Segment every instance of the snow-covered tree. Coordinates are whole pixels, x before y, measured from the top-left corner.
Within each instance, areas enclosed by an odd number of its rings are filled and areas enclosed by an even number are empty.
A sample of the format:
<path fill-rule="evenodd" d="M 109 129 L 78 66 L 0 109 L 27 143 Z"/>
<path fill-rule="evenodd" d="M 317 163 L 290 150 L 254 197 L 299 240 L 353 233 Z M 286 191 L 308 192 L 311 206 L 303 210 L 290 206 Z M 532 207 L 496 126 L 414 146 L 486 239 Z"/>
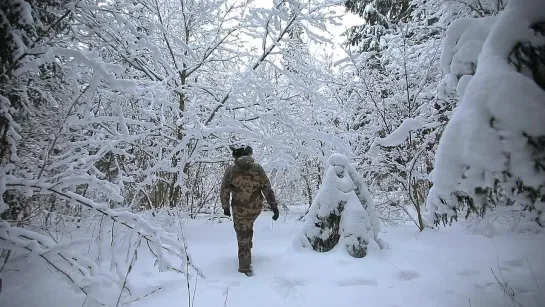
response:
<path fill-rule="evenodd" d="M 395 8 L 405 6 L 405 10 L 397 11 L 384 3 L 394 3 L 385 0 L 381 8 L 389 30 L 381 32 L 373 50 L 362 49 L 359 53 L 348 50 L 351 62 L 347 69 L 352 72 L 352 90 L 356 95 L 351 99 L 355 115 L 352 121 L 360 141 L 354 144 L 355 151 L 362 159 L 359 163 L 367 178 L 376 191 L 381 210 L 387 212 L 397 211 L 395 216 L 405 215 L 421 229 L 425 227 L 421 212 L 431 183 L 427 180 L 433 161 L 433 152 L 442 129 L 441 123 L 446 121 L 443 114 L 448 107 L 436 98 L 437 84 L 440 80 L 439 61 L 441 27 L 429 24 L 430 16 L 426 11 L 416 10 L 416 3 L 408 2 Z M 368 4 L 367 9 L 377 4 Z"/>
<path fill-rule="evenodd" d="M 496 18 L 482 18 L 454 23 L 449 30 L 444 52 L 445 72 L 452 74 L 467 73 L 468 63 L 476 64 L 475 75 L 468 74 L 459 80 L 456 88 L 461 100 L 441 139 L 432 176 L 434 186 L 430 192 L 427 201 L 430 222 L 445 223 L 457 218 L 462 211 L 466 210 L 466 216 L 473 212 L 482 216 L 500 208 L 507 208 L 521 217 L 531 220 L 534 225 L 543 227 L 545 223 L 544 204 L 545 172 L 543 151 L 545 126 L 543 126 L 545 88 L 544 84 L 545 20 L 545 2 L 537 1 L 510 1 L 505 10 Z"/>
<path fill-rule="evenodd" d="M 367 247 L 373 239 L 382 248 L 386 246 L 378 237 L 380 225 L 375 212 L 374 204 L 371 199 L 362 178 L 353 168 L 346 157 L 334 153 L 328 160 L 325 170 L 323 181 L 311 207 L 305 218 L 305 225 L 303 231 L 304 238 L 302 238 L 304 246 L 309 246 L 318 252 L 326 252 L 332 250 L 338 245 L 343 246 L 352 257 L 361 258 L 367 254 Z"/>
<path fill-rule="evenodd" d="M 398 22 L 403 21 L 410 17 L 412 9 L 411 0 L 346 0 L 345 5 L 346 9 L 351 12 L 360 16 L 364 20 L 364 24 L 354 26 L 348 29 L 345 34 L 347 38 L 347 43 L 354 46 L 358 46 L 360 50 L 365 52 L 381 50 L 380 43 L 382 36 L 395 30 L 395 26 Z"/>

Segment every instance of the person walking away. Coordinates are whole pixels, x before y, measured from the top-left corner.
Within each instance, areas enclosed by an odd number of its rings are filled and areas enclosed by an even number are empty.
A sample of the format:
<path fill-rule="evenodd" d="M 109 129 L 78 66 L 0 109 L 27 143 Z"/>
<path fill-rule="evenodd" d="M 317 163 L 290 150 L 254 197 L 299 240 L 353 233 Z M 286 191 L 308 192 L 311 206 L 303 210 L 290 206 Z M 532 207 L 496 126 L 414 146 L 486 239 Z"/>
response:
<path fill-rule="evenodd" d="M 230 208 L 232 208 L 233 220 L 238 243 L 238 256 L 239 266 L 238 271 L 249 276 L 253 275 L 251 260 L 251 252 L 253 236 L 253 224 L 263 209 L 263 201 L 265 197 L 273 212 L 272 220 L 276 221 L 279 216 L 279 212 L 277 202 L 269 180 L 262 166 L 256 162 L 252 157 L 253 151 L 251 147 L 246 145 L 238 146 L 230 146 L 234 160 L 234 164 L 229 166 L 225 171 L 220 189 L 220 199 L 222 207 L 226 216 L 231 216 Z"/>

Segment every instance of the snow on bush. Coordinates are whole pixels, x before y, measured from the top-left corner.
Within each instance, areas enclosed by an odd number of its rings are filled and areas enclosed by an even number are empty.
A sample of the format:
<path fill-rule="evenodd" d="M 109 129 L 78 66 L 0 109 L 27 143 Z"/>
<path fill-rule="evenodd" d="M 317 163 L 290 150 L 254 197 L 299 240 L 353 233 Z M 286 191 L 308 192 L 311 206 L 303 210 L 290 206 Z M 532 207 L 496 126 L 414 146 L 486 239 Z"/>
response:
<path fill-rule="evenodd" d="M 434 185 L 427 198 L 428 221 L 438 223 L 452 221 L 462 209 L 482 215 L 502 204 L 522 212 L 537 225 L 545 227 L 545 104 L 545 2 L 541 0 L 523 1 L 510 1 L 505 10 L 495 19 L 489 19 L 485 22 L 494 22 L 479 54 L 475 74 L 462 92 L 461 102 L 443 133 L 436 156 L 435 168 L 430 176 Z M 481 22 L 472 22 L 465 28 L 456 23 L 452 27 L 461 31 L 449 31 L 446 43 L 455 41 L 463 45 L 463 37 L 482 37 L 477 33 L 485 33 Z M 467 53 L 461 47 L 456 54 L 444 53 L 452 59 L 450 69 L 459 73 L 468 72 L 458 66 L 475 56 L 478 42 L 469 44 L 476 49 Z"/>
<path fill-rule="evenodd" d="M 0 249 L 16 252 L 18 255 L 35 256 L 51 269 L 63 276 L 77 290 L 82 292 L 90 299 L 102 304 L 107 304 L 120 297 L 125 288 L 130 289 L 126 283 L 126 279 L 131 270 L 137 249 L 144 242 L 156 259 L 155 263 L 160 271 L 170 270 L 185 274 L 188 279 L 189 273 L 203 274 L 193 265 L 185 243 L 185 238 L 181 238 L 175 234 L 167 232 L 161 227 L 152 224 L 140 216 L 127 211 L 109 209 L 108 204 L 102 204 L 65 189 L 61 185 L 48 183 L 43 180 L 32 180 L 22 179 L 12 175 L 2 174 L 0 182 L 0 192 L 10 190 L 24 190 L 37 191 L 42 194 L 53 194 L 69 202 L 83 207 L 91 213 L 88 218 L 100 217 L 97 234 L 92 234 L 92 238 L 69 240 L 64 243 L 59 243 L 37 232 L 10 225 L 7 221 L 0 220 Z"/>
<path fill-rule="evenodd" d="M 378 145 L 388 147 L 392 147 L 400 145 L 404 143 L 407 139 L 411 131 L 420 130 L 425 125 L 421 121 L 417 119 L 410 118 L 404 120 L 402 124 L 395 130 L 390 134 L 383 138 L 376 138 L 373 143 L 371 147 Z"/>
<path fill-rule="evenodd" d="M 381 228 L 380 222 L 376 210 L 376 208 L 368 189 L 364 181 L 363 176 L 356 171 L 355 168 L 348 164 L 347 170 L 349 175 L 353 182 L 355 186 L 354 191 L 360 202 L 363 207 L 367 213 L 372 229 L 373 238 L 378 245 L 382 249 L 387 247 L 386 242 L 379 238 L 379 235 Z"/>
<path fill-rule="evenodd" d="M 372 200 L 362 178 L 350 164 L 347 158 L 338 154 L 334 154 L 328 160 L 323 181 L 308 213 L 303 231 L 305 237 L 309 244 L 303 243 L 304 247 L 310 245 L 315 251 L 326 252 L 331 250 L 340 243 L 345 246 L 348 253 L 352 256 L 358 258 L 364 257 L 367 252 L 367 246 L 371 240 L 375 240 L 382 248 L 384 244 L 378 237 L 380 226 Z"/>

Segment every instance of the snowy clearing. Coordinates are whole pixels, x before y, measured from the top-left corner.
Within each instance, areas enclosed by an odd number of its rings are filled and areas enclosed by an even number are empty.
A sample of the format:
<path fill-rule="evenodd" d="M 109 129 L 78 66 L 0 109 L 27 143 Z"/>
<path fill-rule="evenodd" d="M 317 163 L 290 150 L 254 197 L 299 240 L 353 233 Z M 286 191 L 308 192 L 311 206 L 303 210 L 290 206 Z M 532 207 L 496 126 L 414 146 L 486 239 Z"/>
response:
<path fill-rule="evenodd" d="M 475 306 L 513 306 L 512 299 L 505 295 L 491 270 L 495 273 L 498 279 L 514 292 L 515 306 L 541 307 L 545 301 L 545 264 L 542 256 L 545 252 L 545 238 L 540 234 L 513 234 L 488 238 L 484 236 L 471 234 L 460 225 L 436 230 L 426 229 L 422 234 L 414 227 L 384 227 L 381 236 L 389 243 L 389 249 L 383 250 L 370 244 L 367 256 L 361 259 L 352 258 L 341 249 L 322 254 L 294 247 L 294 239 L 301 231 L 304 222 L 297 222 L 297 215 L 283 216 L 274 225 L 270 219 L 270 212 L 265 212 L 256 221 L 253 252 L 255 276 L 249 278 L 237 272 L 236 243 L 232 222 L 217 223 L 203 219 L 185 221 L 185 227 L 190 251 L 196 265 L 203 271 L 206 279 L 191 280 L 191 291 L 195 293 L 194 306 L 335 306 L 364 304 L 370 306 Z M 93 306 L 89 301 L 83 306 L 84 297 L 68 290 L 56 274 L 36 266 L 36 260 L 20 260 L 9 263 L 4 273 L 4 287 L 0 295 L 1 306 L 56 306 L 60 307 Z M 132 303 L 121 301 L 119 305 L 136 307 L 151 306 L 171 307 L 188 305 L 187 287 L 184 276 L 171 273 L 159 273 L 153 266 L 153 257 L 142 247 L 135 267 L 127 279 L 134 299 L 156 291 Z"/>

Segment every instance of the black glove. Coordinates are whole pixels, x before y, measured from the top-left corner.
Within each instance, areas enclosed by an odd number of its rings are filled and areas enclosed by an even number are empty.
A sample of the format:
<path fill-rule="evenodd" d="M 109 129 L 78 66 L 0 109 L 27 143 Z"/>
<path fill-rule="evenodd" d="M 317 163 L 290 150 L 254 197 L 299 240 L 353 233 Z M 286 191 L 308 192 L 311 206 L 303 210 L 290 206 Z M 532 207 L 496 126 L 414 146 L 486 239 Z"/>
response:
<path fill-rule="evenodd" d="M 227 209 L 224 209 L 224 215 L 225 215 L 229 217 L 231 216 L 231 213 L 229 208 L 225 208 Z"/>
<path fill-rule="evenodd" d="M 279 212 L 278 208 L 272 208 L 273 214 L 272 220 L 273 219 L 275 222 L 279 217 Z"/>

